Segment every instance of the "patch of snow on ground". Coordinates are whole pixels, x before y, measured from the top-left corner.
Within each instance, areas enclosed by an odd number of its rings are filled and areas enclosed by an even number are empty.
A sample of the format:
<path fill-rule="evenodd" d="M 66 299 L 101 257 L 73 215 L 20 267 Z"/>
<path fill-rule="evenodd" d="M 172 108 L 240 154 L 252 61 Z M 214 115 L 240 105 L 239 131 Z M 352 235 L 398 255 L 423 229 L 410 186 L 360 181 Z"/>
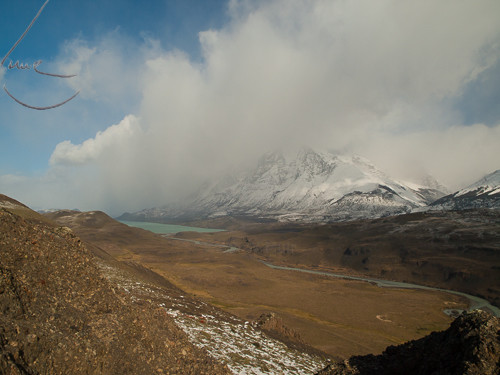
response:
<path fill-rule="evenodd" d="M 184 330 L 192 342 L 197 346 L 205 349 L 213 357 L 228 365 L 231 371 L 236 374 L 301 374 L 314 373 L 325 367 L 325 363 L 314 357 L 290 349 L 280 342 L 272 339 L 257 330 L 248 322 L 241 324 L 236 324 L 220 320 L 216 317 L 211 315 L 191 316 L 181 313 L 177 310 L 166 309 L 168 315 L 172 316 L 179 327 Z"/>
<path fill-rule="evenodd" d="M 192 344 L 207 351 L 210 355 L 228 366 L 234 374 L 243 375 L 280 374 L 296 375 L 313 374 L 324 368 L 328 363 L 322 358 L 288 348 L 285 344 L 269 337 L 255 327 L 251 323 L 242 321 L 213 307 L 202 301 L 191 299 L 182 295 L 170 295 L 164 290 L 156 286 L 141 282 L 134 281 L 122 271 L 104 264 L 100 264 L 101 269 L 106 277 L 119 285 L 122 290 L 131 295 L 134 301 L 147 300 L 162 308 L 187 335 Z"/>

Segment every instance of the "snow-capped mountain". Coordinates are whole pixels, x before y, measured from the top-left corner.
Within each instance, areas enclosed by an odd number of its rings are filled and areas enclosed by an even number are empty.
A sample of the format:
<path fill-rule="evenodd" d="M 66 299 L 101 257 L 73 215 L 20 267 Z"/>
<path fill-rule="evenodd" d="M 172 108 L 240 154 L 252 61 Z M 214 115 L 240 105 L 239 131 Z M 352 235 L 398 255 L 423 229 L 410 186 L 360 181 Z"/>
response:
<path fill-rule="evenodd" d="M 457 210 L 479 208 L 500 208 L 500 170 L 499 170 L 487 175 L 471 185 L 454 193 L 441 198 L 431 204 L 431 209 L 436 210 Z"/>
<path fill-rule="evenodd" d="M 229 215 L 250 216 L 283 220 L 320 221 L 330 221 L 380 217 L 408 212 L 415 208 L 425 206 L 445 194 L 435 188 L 403 183 L 390 178 L 365 159 L 358 156 L 346 156 L 336 155 L 329 152 L 319 152 L 308 149 L 304 149 L 296 154 L 287 155 L 279 152 L 269 153 L 262 157 L 256 167 L 252 170 L 208 183 L 202 188 L 191 204 L 181 209 L 168 208 L 144 210 L 126 218 L 164 220 L 170 218 L 194 218 L 213 217 Z"/>

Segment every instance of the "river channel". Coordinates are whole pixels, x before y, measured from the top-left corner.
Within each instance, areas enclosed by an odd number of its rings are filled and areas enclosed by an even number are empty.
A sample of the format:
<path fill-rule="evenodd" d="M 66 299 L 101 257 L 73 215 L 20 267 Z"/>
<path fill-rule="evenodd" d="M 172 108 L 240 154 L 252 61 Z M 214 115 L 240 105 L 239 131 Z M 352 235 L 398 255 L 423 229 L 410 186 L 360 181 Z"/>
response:
<path fill-rule="evenodd" d="M 495 315 L 495 316 L 500 317 L 500 309 L 492 305 L 486 300 L 479 297 L 452 290 L 432 287 L 409 283 L 400 282 L 357 276 L 352 276 L 327 272 L 275 265 L 266 261 L 260 260 L 265 266 L 278 270 L 293 271 L 319 275 L 350 280 L 367 282 L 375 284 L 379 287 L 413 289 L 436 291 L 448 293 L 467 298 L 469 302 L 469 306 L 468 311 L 479 309 L 487 310 Z M 166 235 L 164 237 L 175 240 L 191 242 L 200 245 L 215 247 L 225 249 L 224 252 L 229 253 L 227 252 L 245 251 L 238 248 L 225 245 L 211 243 L 173 237 Z M 464 310 L 454 309 L 445 309 L 444 313 L 451 316 L 455 316 L 461 313 Z"/>

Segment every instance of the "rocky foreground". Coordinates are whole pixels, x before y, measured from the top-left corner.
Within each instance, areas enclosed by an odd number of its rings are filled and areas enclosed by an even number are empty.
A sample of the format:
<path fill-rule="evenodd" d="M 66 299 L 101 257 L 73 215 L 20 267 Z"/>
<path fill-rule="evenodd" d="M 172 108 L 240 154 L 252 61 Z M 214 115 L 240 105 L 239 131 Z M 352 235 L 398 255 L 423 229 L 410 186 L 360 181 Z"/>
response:
<path fill-rule="evenodd" d="M 327 364 L 321 353 L 307 352 L 307 347 L 295 333 L 284 327 L 278 317 L 264 316 L 256 323 L 242 321 L 203 302 L 190 297 L 158 275 L 136 264 L 119 262 L 98 248 L 83 243 L 69 228 L 58 226 L 18 202 L 0 195 L 0 374 L 315 374 Z M 318 374 L 500 374 L 499 320 L 481 311 L 458 317 L 449 329 L 397 347 L 390 347 L 380 356 L 357 356 L 344 362 L 332 363 Z"/>
<path fill-rule="evenodd" d="M 91 252 L 69 229 L 31 221 L 0 207 L 0 374 L 230 374 L 229 369 L 190 343 L 187 337 L 164 311 L 150 304 L 137 305 L 126 293 L 115 286 L 102 275 Z"/>

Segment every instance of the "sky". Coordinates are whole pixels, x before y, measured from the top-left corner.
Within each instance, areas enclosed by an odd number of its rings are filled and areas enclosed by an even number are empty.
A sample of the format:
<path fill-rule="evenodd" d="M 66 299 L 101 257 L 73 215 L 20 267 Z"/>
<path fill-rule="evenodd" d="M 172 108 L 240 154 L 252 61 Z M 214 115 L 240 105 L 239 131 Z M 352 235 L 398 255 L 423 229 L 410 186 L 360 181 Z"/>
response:
<path fill-rule="evenodd" d="M 416 182 L 430 174 L 453 192 L 500 168 L 500 2 L 496 0 L 237 0 L 152 0 L 145 2 L 126 0 L 49 0 L 32 27 L 0 68 L 0 191 L 36 209 L 57 208 L 100 209 L 114 216 L 180 200 L 207 179 L 250 164 L 264 152 L 305 146 L 364 156 L 393 177 Z M 42 0 L 1 1 L 0 6 L 0 56 L 5 56 L 44 4 Z M 40 107 L 55 105 L 80 92 L 73 100 L 55 109 L 37 110 L 23 107 L 6 94 L 4 87 L 21 102 Z M 75 77 L 61 78 L 35 73 L 32 65 L 40 59 L 39 71 Z M 8 69 L 9 62 L 28 65 L 30 69 Z"/>

